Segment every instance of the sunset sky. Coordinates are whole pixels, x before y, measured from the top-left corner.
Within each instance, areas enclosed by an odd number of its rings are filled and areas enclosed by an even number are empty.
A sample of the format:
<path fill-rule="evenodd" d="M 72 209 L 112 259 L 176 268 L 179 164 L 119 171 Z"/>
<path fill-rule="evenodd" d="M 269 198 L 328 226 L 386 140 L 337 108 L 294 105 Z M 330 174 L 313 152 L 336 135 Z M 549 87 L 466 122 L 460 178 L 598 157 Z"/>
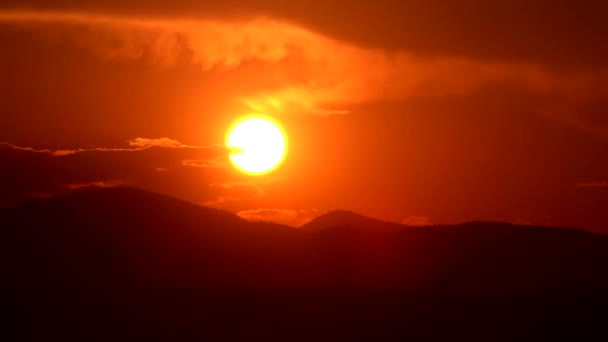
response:
<path fill-rule="evenodd" d="M 297 225 L 334 209 L 345 209 L 381 219 L 414 225 L 445 224 L 476 220 L 499 220 L 517 223 L 568 226 L 608 233 L 608 4 L 556 0 L 366 1 L 329 1 L 65 0 L 2 0 L 0 11 L 0 206 L 27 199 L 50 196 L 86 186 L 132 186 L 231 211 L 243 217 Z M 282 123 L 290 145 L 282 166 L 262 176 L 245 175 L 230 164 L 224 142 L 226 131 L 239 116 L 262 113 Z"/>

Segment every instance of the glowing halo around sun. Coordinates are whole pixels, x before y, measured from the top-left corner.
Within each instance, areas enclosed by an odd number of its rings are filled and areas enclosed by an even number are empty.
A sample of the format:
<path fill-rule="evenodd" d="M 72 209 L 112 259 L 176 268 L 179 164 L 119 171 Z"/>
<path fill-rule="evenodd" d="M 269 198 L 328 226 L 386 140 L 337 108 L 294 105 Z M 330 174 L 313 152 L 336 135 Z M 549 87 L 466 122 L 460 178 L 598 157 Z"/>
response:
<path fill-rule="evenodd" d="M 240 118 L 232 124 L 226 135 L 225 145 L 231 151 L 229 158 L 233 165 L 242 172 L 252 175 L 261 175 L 272 171 L 280 165 L 286 156 L 287 148 L 287 142 L 286 135 L 280 124 L 271 118 L 263 115 L 249 115 Z"/>

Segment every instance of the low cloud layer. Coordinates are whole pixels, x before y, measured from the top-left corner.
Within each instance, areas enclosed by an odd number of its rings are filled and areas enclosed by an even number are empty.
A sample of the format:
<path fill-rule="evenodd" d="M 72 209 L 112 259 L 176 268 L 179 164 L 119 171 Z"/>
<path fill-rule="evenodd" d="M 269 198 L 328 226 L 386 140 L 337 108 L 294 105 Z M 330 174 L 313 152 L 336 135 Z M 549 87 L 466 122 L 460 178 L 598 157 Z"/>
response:
<path fill-rule="evenodd" d="M 173 187 L 177 189 L 184 187 L 183 181 L 190 181 L 202 187 L 200 192 L 196 193 L 203 200 L 216 200 L 222 196 L 231 196 L 238 199 L 239 193 L 231 194 L 232 188 L 219 193 L 210 184 L 223 178 L 215 172 L 206 172 L 199 167 L 191 168 L 184 160 L 215 161 L 219 159 L 227 159 L 228 151 L 221 145 L 203 146 L 188 146 L 167 138 L 157 139 L 149 139 L 137 138 L 129 142 L 130 147 L 122 148 L 96 148 L 65 150 L 36 149 L 27 147 L 22 147 L 7 143 L 0 143 L 0 159 L 4 162 L 0 172 L 1 203 L 8 204 L 35 197 L 48 196 L 83 187 L 102 187 L 122 185 L 129 186 L 139 186 L 153 189 L 160 186 L 159 190 Z"/>
<path fill-rule="evenodd" d="M 242 210 L 236 214 L 245 219 L 252 221 L 258 221 L 273 222 L 298 227 L 303 225 L 309 222 L 317 216 L 319 215 L 319 211 L 315 209 L 255 209 L 251 210 Z"/>

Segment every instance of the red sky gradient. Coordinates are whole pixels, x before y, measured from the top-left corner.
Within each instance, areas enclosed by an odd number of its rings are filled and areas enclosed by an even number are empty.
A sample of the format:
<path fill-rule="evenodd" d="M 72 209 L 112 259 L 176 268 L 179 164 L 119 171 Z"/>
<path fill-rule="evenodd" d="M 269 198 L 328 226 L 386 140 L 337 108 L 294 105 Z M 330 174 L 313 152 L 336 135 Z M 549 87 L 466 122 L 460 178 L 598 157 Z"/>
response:
<path fill-rule="evenodd" d="M 492 220 L 577 227 L 608 233 L 608 27 L 604 18 L 608 5 L 562 1 L 378 1 L 331 2 L 243 1 L 22 1 L 7 0 L 0 7 L 0 94 L 0 203 L 7 205 L 28 198 L 58 194 L 81 186 L 134 186 L 237 212 L 244 217 L 298 225 L 321 213 L 340 208 L 387 220 L 417 225 Z M 289 153 L 283 165 L 273 173 L 259 177 L 244 176 L 229 165 L 223 144 L 225 131 L 236 118 L 258 111 L 280 120 L 289 135 Z"/>

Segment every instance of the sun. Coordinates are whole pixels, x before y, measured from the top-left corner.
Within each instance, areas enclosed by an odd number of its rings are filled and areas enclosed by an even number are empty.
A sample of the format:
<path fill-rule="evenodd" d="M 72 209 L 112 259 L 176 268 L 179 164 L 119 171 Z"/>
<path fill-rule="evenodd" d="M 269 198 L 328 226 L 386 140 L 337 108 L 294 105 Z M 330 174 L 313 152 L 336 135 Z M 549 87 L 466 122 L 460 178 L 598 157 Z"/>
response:
<path fill-rule="evenodd" d="M 252 175 L 259 175 L 267 173 L 277 168 L 285 158 L 287 150 L 287 141 L 285 132 L 279 123 L 269 117 L 261 115 L 249 115 L 240 118 L 231 126 L 226 135 L 225 146 L 231 150 L 229 157 L 233 165 L 242 172 Z"/>

